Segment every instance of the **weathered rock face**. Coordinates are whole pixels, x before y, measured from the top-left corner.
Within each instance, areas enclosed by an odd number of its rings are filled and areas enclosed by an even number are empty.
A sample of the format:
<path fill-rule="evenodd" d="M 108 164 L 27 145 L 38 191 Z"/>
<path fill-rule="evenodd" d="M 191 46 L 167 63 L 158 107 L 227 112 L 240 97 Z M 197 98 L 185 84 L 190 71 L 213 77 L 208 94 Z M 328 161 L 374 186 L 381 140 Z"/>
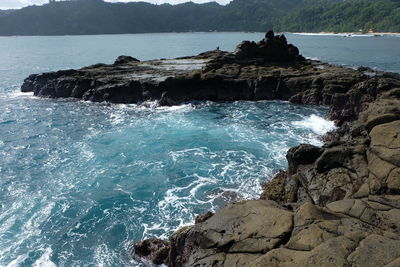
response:
<path fill-rule="evenodd" d="M 371 195 L 367 198 L 355 199 L 349 199 L 333 202 L 324 207 L 320 207 L 310 203 L 306 203 L 300 206 L 294 211 L 282 207 L 275 202 L 266 200 L 252 200 L 229 205 L 217 213 L 208 221 L 182 230 L 176 233 L 171 237 L 170 266 L 278 266 L 333 266 L 398 266 L 400 259 L 400 195 Z"/>
<path fill-rule="evenodd" d="M 261 254 L 279 246 L 287 241 L 287 235 L 292 231 L 293 225 L 293 213 L 272 201 L 264 200 L 258 200 L 256 201 L 246 201 L 229 205 L 207 220 L 171 237 L 171 266 L 194 266 L 212 263 L 219 265 L 237 262 L 245 264 L 251 255 L 257 253 Z"/>
<path fill-rule="evenodd" d="M 289 240 L 284 246 L 270 251 L 260 256 L 255 256 L 248 266 L 389 266 L 399 261 L 400 253 L 400 241 L 398 216 L 400 211 L 398 206 L 393 207 L 388 203 L 395 203 L 399 200 L 399 196 L 372 196 L 368 198 L 343 200 L 331 203 L 324 208 L 308 203 L 301 206 L 294 212 L 293 230 Z"/>

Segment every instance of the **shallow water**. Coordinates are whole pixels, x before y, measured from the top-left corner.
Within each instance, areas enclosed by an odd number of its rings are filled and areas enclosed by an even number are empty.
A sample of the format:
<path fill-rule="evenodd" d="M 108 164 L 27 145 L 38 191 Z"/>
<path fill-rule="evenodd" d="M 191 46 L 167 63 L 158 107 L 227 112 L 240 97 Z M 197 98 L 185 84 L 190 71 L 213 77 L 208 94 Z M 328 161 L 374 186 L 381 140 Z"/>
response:
<path fill-rule="evenodd" d="M 233 50 L 235 44 L 244 39 L 258 40 L 263 34 L 229 33 L 156 34 L 100 36 L 24 37 L 0 37 L 0 266 L 103 266 L 143 265 L 131 258 L 130 253 L 132 241 L 152 236 L 164 238 L 180 226 L 192 223 L 195 215 L 207 210 L 216 210 L 229 201 L 257 197 L 260 191 L 260 184 L 278 170 L 286 167 L 285 153 L 289 147 L 302 143 L 322 144 L 317 137 L 332 128 L 332 124 L 324 119 L 326 108 L 294 105 L 284 102 L 249 102 L 189 104 L 170 108 L 143 108 L 132 105 L 109 105 L 70 100 L 42 99 L 18 92 L 22 80 L 31 73 L 82 66 L 99 62 L 112 62 L 119 54 L 128 54 L 143 59 L 184 56 L 212 49 L 218 45 L 223 49 Z M 298 43 L 307 56 L 324 59 L 335 58 L 335 54 L 342 55 L 344 59 L 330 62 L 350 65 L 357 64 L 391 70 L 399 70 L 398 62 L 391 65 L 362 57 L 343 55 L 342 46 L 354 46 L 354 51 L 365 44 L 364 39 L 352 44 L 351 38 L 335 37 L 331 40 L 318 37 L 288 35 L 289 40 Z M 374 39 L 369 46 L 376 50 L 382 41 L 391 44 L 400 40 L 383 36 L 382 40 Z M 387 50 L 382 57 L 391 59 L 396 55 Z M 335 50 L 336 45 L 340 47 L 340 52 Z"/>

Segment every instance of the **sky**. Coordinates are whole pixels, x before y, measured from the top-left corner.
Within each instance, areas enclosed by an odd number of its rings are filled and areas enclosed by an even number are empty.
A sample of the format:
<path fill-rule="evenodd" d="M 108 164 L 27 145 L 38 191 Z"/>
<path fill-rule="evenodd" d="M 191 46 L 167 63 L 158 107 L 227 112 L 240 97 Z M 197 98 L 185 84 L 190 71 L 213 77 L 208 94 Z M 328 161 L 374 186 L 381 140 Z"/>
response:
<path fill-rule="evenodd" d="M 34 4 L 39 5 L 46 3 L 48 3 L 48 0 L 0 0 L 0 9 L 15 9 Z M 154 4 L 158 4 L 167 3 L 176 4 L 184 2 L 188 2 L 189 0 L 143 0 L 141 1 L 149 2 Z M 104 1 L 111 2 L 131 2 L 140 1 L 138 0 L 106 0 Z M 191 0 L 193 2 L 197 3 L 201 3 L 213 1 L 214 0 Z M 231 1 L 229 0 L 215 0 L 217 2 L 221 4 L 226 4 Z"/>

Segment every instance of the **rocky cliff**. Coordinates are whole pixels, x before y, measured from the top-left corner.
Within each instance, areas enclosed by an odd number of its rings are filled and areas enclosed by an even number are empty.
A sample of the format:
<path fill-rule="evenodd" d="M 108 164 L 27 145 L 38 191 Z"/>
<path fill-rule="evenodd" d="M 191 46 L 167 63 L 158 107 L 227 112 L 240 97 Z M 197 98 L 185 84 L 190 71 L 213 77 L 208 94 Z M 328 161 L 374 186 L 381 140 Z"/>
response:
<path fill-rule="evenodd" d="M 131 57 L 121 57 L 112 65 L 99 64 L 81 69 L 34 75 L 27 78 L 22 87 L 22 91 L 33 91 L 35 95 L 50 97 L 72 97 L 94 101 L 105 101 L 117 103 L 145 103 L 150 100 L 157 100 L 161 106 L 196 100 L 230 101 L 237 100 L 288 100 L 294 103 L 326 105 L 330 107 L 329 118 L 337 122 L 338 130 L 325 136 L 325 144 L 322 148 L 304 144 L 290 149 L 287 154 L 288 170 L 279 172 L 265 187 L 261 199 L 230 204 L 215 214 L 208 212 L 198 217 L 195 225 L 178 230 L 168 241 L 152 239 L 135 243 L 135 255 L 148 258 L 157 264 L 166 264 L 170 266 L 400 266 L 400 75 L 361 68 L 355 70 L 303 59 L 295 46 L 287 44 L 285 37 L 268 32 L 264 40 L 257 42 L 242 42 L 234 53 L 214 51 L 187 58 L 141 62 Z"/>

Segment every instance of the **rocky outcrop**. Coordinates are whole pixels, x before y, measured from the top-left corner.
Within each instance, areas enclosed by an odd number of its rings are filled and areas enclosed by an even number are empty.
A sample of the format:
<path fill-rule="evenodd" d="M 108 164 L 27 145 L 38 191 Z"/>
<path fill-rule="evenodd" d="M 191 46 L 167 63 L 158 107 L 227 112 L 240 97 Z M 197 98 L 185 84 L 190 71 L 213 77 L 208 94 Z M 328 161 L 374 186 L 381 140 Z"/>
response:
<path fill-rule="evenodd" d="M 264 39 L 257 43 L 256 42 L 244 41 L 238 45 L 235 51 L 235 55 L 240 58 L 261 58 L 265 61 L 278 62 L 292 61 L 305 59 L 299 55 L 299 49 L 291 44 L 288 44 L 286 39 L 284 35 L 276 36 L 273 31 L 266 32 L 266 34 Z"/>
<path fill-rule="evenodd" d="M 116 103 L 139 103 L 157 99 L 160 105 L 172 105 L 195 100 L 232 101 L 237 100 L 267 100 L 278 99 L 300 104 L 325 105 L 330 107 L 329 116 L 340 128 L 324 137 L 325 143 L 321 148 L 305 144 L 290 149 L 287 154 L 288 169 L 280 172 L 264 186 L 264 191 L 259 200 L 248 200 L 230 204 L 216 213 L 207 212 L 197 217 L 195 225 L 180 229 L 170 237 L 169 242 L 153 239 L 141 241 L 135 245 L 135 253 L 156 263 L 172 266 L 390 266 L 400 266 L 400 75 L 375 71 L 365 68 L 355 70 L 303 59 L 298 53 L 298 49 L 287 43 L 285 38 L 269 32 L 261 42 L 242 42 L 233 54 L 217 50 L 204 53 L 194 57 L 139 62 L 133 58 L 121 57 L 112 65 L 99 64 L 76 70 L 67 70 L 28 76 L 22 87 L 22 91 L 33 91 L 35 95 L 49 97 L 71 97 L 100 102 L 104 101 Z"/>
<path fill-rule="evenodd" d="M 374 72 L 374 76 L 369 76 L 371 71 L 363 69 L 355 70 L 304 59 L 299 53 L 297 48 L 287 42 L 283 35 L 276 36 L 270 31 L 261 42 L 242 42 L 233 53 L 216 50 L 203 53 L 196 56 L 167 60 L 140 61 L 128 56 L 120 56 L 113 65 L 98 64 L 77 70 L 68 70 L 32 75 L 26 78 L 21 88 L 24 92 L 32 91 L 35 95 L 45 97 L 70 97 L 97 102 L 126 103 L 140 103 L 158 100 L 160 105 L 172 105 L 184 102 L 209 100 L 215 101 L 256 100 L 289 100 L 293 103 L 327 105 L 331 106 L 330 117 L 339 123 L 356 118 L 358 113 L 364 110 L 366 103 L 373 101 L 379 91 L 394 86 L 399 80 L 384 73 Z"/>

